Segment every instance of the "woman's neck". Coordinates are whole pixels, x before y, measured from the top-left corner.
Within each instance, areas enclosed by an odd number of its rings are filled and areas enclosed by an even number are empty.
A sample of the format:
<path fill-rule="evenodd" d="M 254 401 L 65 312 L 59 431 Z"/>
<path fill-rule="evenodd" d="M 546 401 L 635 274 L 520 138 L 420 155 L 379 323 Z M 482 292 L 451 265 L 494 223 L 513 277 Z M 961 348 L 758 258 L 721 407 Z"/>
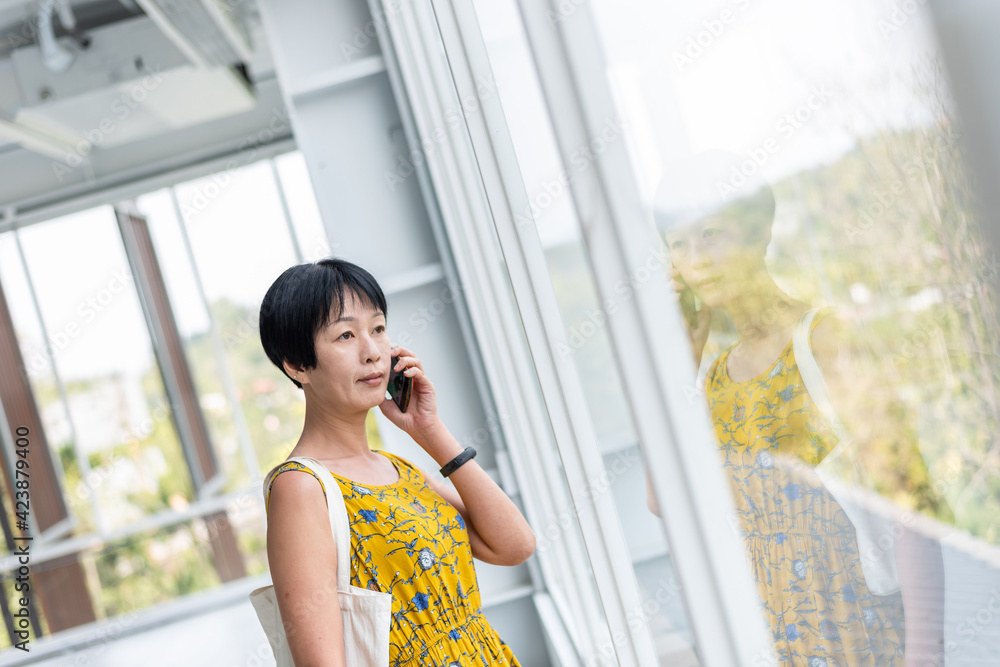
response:
<path fill-rule="evenodd" d="M 369 451 L 365 419 L 366 413 L 345 416 L 314 408 L 307 403 L 304 427 L 296 448 L 314 454 L 322 454 L 323 458 L 334 459 L 368 455 Z"/>
<path fill-rule="evenodd" d="M 750 289 L 743 291 L 740 296 L 728 304 L 724 308 L 735 328 L 741 345 L 746 346 L 766 339 L 787 327 L 804 305 L 798 302 L 782 291 L 768 273 L 754 282 Z"/>

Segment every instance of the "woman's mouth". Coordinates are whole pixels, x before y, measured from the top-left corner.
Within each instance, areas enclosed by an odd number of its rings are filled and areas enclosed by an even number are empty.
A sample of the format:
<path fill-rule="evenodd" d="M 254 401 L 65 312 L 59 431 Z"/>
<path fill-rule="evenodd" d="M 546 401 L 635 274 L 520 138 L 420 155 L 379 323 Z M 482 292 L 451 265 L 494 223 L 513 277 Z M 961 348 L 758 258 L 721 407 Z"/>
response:
<path fill-rule="evenodd" d="M 375 386 L 380 385 L 383 377 L 383 373 L 375 373 L 358 380 L 361 382 L 371 386 Z"/>
<path fill-rule="evenodd" d="M 717 277 L 713 277 L 709 278 L 706 278 L 697 282 L 696 286 L 702 289 L 709 288 L 713 287 L 719 283 L 720 279 Z"/>

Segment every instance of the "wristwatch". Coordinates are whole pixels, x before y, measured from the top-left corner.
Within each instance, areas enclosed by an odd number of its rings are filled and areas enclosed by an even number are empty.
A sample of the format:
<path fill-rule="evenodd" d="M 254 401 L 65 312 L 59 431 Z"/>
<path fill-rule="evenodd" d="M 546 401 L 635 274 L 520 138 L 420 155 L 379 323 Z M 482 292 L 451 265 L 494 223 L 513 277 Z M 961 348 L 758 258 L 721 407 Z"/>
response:
<path fill-rule="evenodd" d="M 467 447 L 459 454 L 440 469 L 440 473 L 445 477 L 447 477 L 457 469 L 467 462 L 475 457 L 477 452 L 472 446 Z"/>

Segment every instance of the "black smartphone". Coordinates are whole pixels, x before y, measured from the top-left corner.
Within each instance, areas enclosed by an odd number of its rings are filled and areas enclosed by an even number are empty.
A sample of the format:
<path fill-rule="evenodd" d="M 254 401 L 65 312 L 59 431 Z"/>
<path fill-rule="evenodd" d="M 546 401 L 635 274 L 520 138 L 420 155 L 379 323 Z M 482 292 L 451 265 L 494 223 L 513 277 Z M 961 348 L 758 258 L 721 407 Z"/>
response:
<path fill-rule="evenodd" d="M 399 356 L 391 358 L 391 364 L 388 391 L 390 396 L 399 408 L 401 412 L 406 412 L 411 395 L 413 379 L 400 372 L 394 371 L 395 367 L 399 360 Z"/>

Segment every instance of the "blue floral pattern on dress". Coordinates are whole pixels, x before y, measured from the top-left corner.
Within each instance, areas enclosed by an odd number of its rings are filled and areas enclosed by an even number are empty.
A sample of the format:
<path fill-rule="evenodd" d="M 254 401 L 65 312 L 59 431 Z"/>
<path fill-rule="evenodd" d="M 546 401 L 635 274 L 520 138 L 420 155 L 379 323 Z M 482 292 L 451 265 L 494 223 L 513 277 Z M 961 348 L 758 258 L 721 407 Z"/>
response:
<path fill-rule="evenodd" d="M 730 347 L 711 364 L 705 385 L 723 465 L 731 484 L 735 509 L 735 526 L 743 538 L 779 664 L 812 667 L 903 664 L 904 638 L 901 595 L 875 596 L 868 590 L 861 567 L 854 527 L 812 469 L 838 444 L 835 435 L 805 390 L 790 341 L 771 368 L 752 379 L 738 383 L 729 377 L 727 367 Z M 814 326 L 831 313 L 825 309 L 814 318 Z"/>
<path fill-rule="evenodd" d="M 436 563 L 436 558 L 433 551 L 426 547 L 421 549 L 417 558 L 418 565 L 424 570 L 429 570 Z"/>

